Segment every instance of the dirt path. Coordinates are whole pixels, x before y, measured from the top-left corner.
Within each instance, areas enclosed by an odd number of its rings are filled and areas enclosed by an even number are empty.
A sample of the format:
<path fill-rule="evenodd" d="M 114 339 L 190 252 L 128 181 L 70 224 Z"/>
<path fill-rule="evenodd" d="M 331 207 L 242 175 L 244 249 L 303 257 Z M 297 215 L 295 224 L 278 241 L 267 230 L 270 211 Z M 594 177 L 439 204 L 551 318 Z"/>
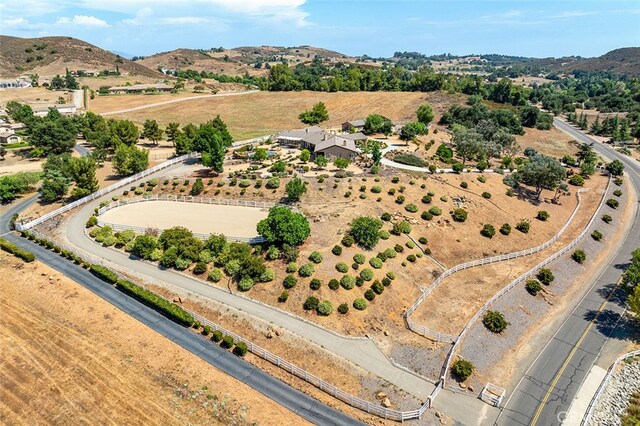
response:
<path fill-rule="evenodd" d="M 3 307 L 0 323 L 0 418 L 7 424 L 147 424 L 155 425 L 208 424 L 274 424 L 282 421 L 294 424 L 307 424 L 304 420 L 236 380 L 225 375 L 188 352 L 152 331 L 57 272 L 39 263 L 25 264 L 4 253 L 0 253 L 0 302 Z"/>

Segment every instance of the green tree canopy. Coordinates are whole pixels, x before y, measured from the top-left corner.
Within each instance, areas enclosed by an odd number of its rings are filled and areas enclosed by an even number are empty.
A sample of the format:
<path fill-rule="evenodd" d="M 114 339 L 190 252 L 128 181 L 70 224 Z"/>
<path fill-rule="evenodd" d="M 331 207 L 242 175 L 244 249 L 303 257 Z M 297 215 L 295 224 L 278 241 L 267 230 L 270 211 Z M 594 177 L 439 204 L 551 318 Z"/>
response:
<path fill-rule="evenodd" d="M 557 160 L 540 154 L 535 154 L 523 168 L 518 171 L 517 179 L 524 184 L 535 187 L 535 195 L 539 198 L 543 189 L 554 190 L 560 185 L 566 176 L 566 172 L 563 166 Z"/>
<path fill-rule="evenodd" d="M 316 125 L 329 119 L 327 108 L 323 102 L 319 102 L 315 104 L 311 110 L 307 110 L 300 114 L 299 118 L 303 123 L 311 125 Z"/>
<path fill-rule="evenodd" d="M 393 124 L 391 120 L 381 115 L 377 114 L 371 114 L 366 118 L 364 127 L 363 132 L 369 135 L 379 133 L 385 134 L 386 135 L 391 134 L 393 128 Z"/>
<path fill-rule="evenodd" d="M 297 202 L 307 191 L 307 189 L 304 181 L 298 177 L 295 177 L 286 184 L 285 190 L 289 198 Z"/>
<path fill-rule="evenodd" d="M 139 149 L 134 145 L 128 146 L 123 144 L 119 144 L 116 149 L 113 159 L 113 166 L 117 173 L 121 175 L 126 176 L 138 173 L 146 169 L 149 164 L 149 151 L 145 149 Z"/>
<path fill-rule="evenodd" d="M 137 143 L 139 137 L 139 133 L 137 128 L 134 123 L 128 120 L 114 120 L 110 122 L 110 126 L 113 139 L 113 146 L 115 146 L 119 143 L 127 145 L 133 145 Z"/>
<path fill-rule="evenodd" d="M 29 139 L 32 145 L 40 150 L 44 155 L 65 153 L 71 151 L 76 144 L 77 129 L 70 118 L 62 116 L 55 110 L 55 113 L 51 112 L 46 117 L 34 117 L 29 126 Z"/>
<path fill-rule="evenodd" d="M 91 158 L 85 157 L 76 158 L 74 157 L 69 158 L 67 168 L 69 177 L 75 182 L 76 186 L 72 193 L 73 196 L 79 198 L 90 194 L 96 191 L 99 187 L 95 172 L 97 167 L 96 163 Z"/>
<path fill-rule="evenodd" d="M 354 238 L 355 243 L 364 248 L 369 250 L 375 247 L 379 240 L 379 232 L 382 227 L 383 223 L 380 219 L 367 216 L 359 216 L 351 222 L 349 234 Z"/>
<path fill-rule="evenodd" d="M 407 141 L 413 140 L 420 135 L 424 135 L 428 133 L 428 127 L 424 123 L 420 122 L 410 122 L 403 126 L 400 132 L 400 139 Z"/>
<path fill-rule="evenodd" d="M 268 242 L 276 244 L 287 244 L 293 246 L 302 244 L 310 234 L 310 228 L 308 220 L 302 214 L 293 212 L 292 210 L 284 206 L 277 206 L 271 208 L 267 217 L 258 223 L 257 228 L 258 233 L 264 237 Z"/>
<path fill-rule="evenodd" d="M 430 124 L 434 117 L 433 109 L 430 104 L 425 103 L 426 104 L 421 104 L 416 113 L 418 121 L 426 126 Z"/>

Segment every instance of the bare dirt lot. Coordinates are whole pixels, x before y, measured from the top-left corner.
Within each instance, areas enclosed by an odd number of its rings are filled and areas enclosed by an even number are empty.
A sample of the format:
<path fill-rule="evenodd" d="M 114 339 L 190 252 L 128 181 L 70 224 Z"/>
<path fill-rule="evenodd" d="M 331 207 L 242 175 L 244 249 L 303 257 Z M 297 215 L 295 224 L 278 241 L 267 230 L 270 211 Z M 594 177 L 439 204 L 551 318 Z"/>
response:
<path fill-rule="evenodd" d="M 106 223 L 134 226 L 144 228 L 167 229 L 176 226 L 188 225 L 189 229 L 195 233 L 206 234 L 218 234 L 222 233 L 229 236 L 248 238 L 257 236 L 256 226 L 259 221 L 267 217 L 268 209 L 238 206 L 229 206 L 210 204 L 188 203 L 173 201 L 151 201 L 120 206 L 104 213 L 99 218 Z"/>
<path fill-rule="evenodd" d="M 326 126 L 337 126 L 348 120 L 363 118 L 372 113 L 380 113 L 394 120 L 415 120 L 415 112 L 421 103 L 429 102 L 434 108 L 437 121 L 442 112 L 455 102 L 463 103 L 465 95 L 450 95 L 443 92 L 420 93 L 414 92 L 349 92 L 329 93 L 303 91 L 299 92 L 261 92 L 245 95 L 222 98 L 210 98 L 151 108 L 122 115 L 115 115 L 114 118 L 131 120 L 140 125 L 147 119 L 156 119 L 163 126 L 173 121 L 183 124 L 205 122 L 219 114 L 227 124 L 232 135 L 239 140 L 273 133 L 285 129 L 304 127 L 297 116 L 303 111 L 322 101 L 326 104 L 330 118 Z M 91 106 L 97 112 L 122 109 L 122 106 L 101 107 L 100 103 L 104 99 L 96 97 Z M 121 99 L 117 104 L 126 105 L 125 96 Z"/>
<path fill-rule="evenodd" d="M 89 423 L 140 424 L 275 424 L 283 421 L 292 424 L 307 424 L 304 420 L 238 381 L 225 375 L 193 355 L 152 331 L 65 277 L 38 262 L 26 264 L 0 251 L 0 299 L 4 313 L 0 318 L 1 353 L 0 364 L 0 416 L 7 424 L 85 424 Z"/>

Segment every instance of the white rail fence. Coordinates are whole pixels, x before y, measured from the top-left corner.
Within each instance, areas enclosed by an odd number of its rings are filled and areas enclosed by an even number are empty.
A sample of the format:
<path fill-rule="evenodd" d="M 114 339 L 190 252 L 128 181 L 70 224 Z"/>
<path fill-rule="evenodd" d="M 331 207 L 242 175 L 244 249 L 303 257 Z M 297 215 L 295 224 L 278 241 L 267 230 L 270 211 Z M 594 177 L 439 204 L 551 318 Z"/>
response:
<path fill-rule="evenodd" d="M 201 157 L 199 153 L 192 153 L 177 157 L 162 163 L 115 183 L 89 195 L 64 206 L 55 210 L 27 223 L 22 223 L 16 222 L 15 226 L 18 231 L 30 229 L 49 220 L 75 208 L 101 197 L 123 187 L 127 186 L 140 179 L 146 177 L 176 164 L 192 159 Z"/>
<path fill-rule="evenodd" d="M 611 179 L 609 179 L 606 189 L 596 210 L 588 223 L 578 236 L 570 243 L 523 274 L 511 282 L 497 293 L 481 307 L 466 325 L 458 337 L 450 350 L 444 365 L 443 370 L 442 381 L 446 380 L 452 359 L 462 340 L 475 323 L 489 308 L 489 307 L 514 287 L 530 278 L 540 269 L 562 256 L 577 245 L 580 241 L 587 233 L 596 219 L 600 210 L 604 203 L 611 184 Z"/>
<path fill-rule="evenodd" d="M 385 408 L 378 404 L 370 402 L 350 394 L 307 371 L 238 335 L 228 330 L 200 315 L 182 306 L 181 307 L 203 325 L 208 325 L 213 331 L 217 330 L 233 338 L 235 342 L 244 342 L 251 353 L 304 380 L 324 392 L 353 407 L 382 418 L 402 422 L 406 420 L 419 419 L 430 406 L 432 398 L 428 398 L 419 409 L 406 411 L 402 411 Z M 131 281 L 131 278 L 111 269 L 108 265 L 84 253 L 79 252 L 67 245 L 53 242 L 60 248 L 76 255 L 86 262 L 100 265 L 113 271 L 119 278 Z M 28 232 L 36 237 L 51 241 L 50 238 L 34 230 Z M 164 297 L 141 285 L 137 283 L 160 297 Z"/>
<path fill-rule="evenodd" d="M 569 218 L 562 228 L 549 240 L 538 246 L 524 250 L 480 259 L 463 263 L 455 266 L 442 273 L 420 296 L 413 305 L 409 308 L 405 314 L 405 319 L 410 330 L 425 337 L 438 342 L 456 342 L 456 336 L 451 335 L 432 330 L 411 320 L 411 316 L 418 308 L 421 304 L 445 279 L 459 271 L 471 268 L 518 258 L 531 255 L 546 249 L 557 241 L 571 224 L 580 207 L 581 203 L 580 193 L 587 191 L 586 189 L 581 189 L 577 191 L 578 202 L 574 210 Z"/>
<path fill-rule="evenodd" d="M 620 364 L 628 359 L 633 358 L 640 357 L 640 350 L 636 350 L 625 354 L 616 359 L 616 361 L 611 365 L 601 383 L 596 393 L 592 399 L 584 416 L 580 424 L 584 426 L 588 425 L 593 415 L 594 410 L 606 388 L 617 368 Z"/>

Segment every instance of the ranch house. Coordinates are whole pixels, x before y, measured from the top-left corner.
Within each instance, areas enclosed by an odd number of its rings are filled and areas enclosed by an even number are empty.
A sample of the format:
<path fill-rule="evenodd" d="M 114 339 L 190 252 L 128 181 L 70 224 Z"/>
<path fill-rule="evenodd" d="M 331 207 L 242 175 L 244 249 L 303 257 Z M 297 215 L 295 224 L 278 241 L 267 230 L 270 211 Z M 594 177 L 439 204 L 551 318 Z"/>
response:
<path fill-rule="evenodd" d="M 366 141 L 367 137 L 361 133 L 341 134 L 337 134 L 334 132 L 328 132 L 317 126 L 313 126 L 308 128 L 295 130 L 284 131 L 277 134 L 275 138 L 279 144 L 300 149 L 307 149 L 311 152 L 313 157 L 320 155 L 329 158 L 341 157 L 348 158 L 353 158 L 360 152 L 356 145 L 356 141 Z"/>
<path fill-rule="evenodd" d="M 0 145 L 19 143 L 21 139 L 21 136 L 15 133 L 10 130 L 6 130 L 2 129 L 1 131 L 0 129 Z"/>

